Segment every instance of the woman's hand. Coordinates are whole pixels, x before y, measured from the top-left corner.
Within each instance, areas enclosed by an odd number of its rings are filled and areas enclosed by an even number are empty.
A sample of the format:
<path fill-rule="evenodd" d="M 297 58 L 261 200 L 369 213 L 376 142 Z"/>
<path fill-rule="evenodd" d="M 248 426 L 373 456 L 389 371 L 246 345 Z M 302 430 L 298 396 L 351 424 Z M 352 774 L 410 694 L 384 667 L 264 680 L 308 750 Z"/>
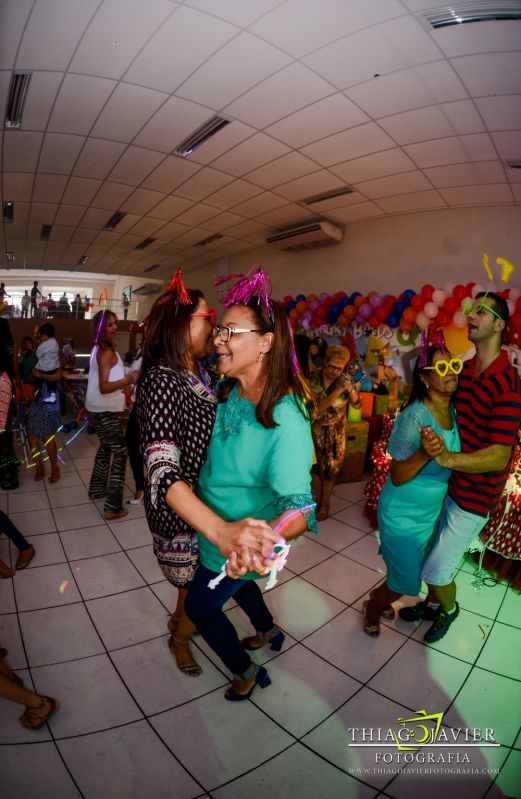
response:
<path fill-rule="evenodd" d="M 126 378 L 128 382 L 127 385 L 133 385 L 137 382 L 140 373 L 139 370 L 134 370 L 127 373 Z"/>
<path fill-rule="evenodd" d="M 223 522 L 218 529 L 215 543 L 222 555 L 228 558 L 231 552 L 239 553 L 239 557 L 248 565 L 252 556 L 257 556 L 262 563 L 272 551 L 275 544 L 281 537 L 266 522 L 249 517 L 235 522 Z M 251 570 L 259 570 L 255 568 Z"/>
<path fill-rule="evenodd" d="M 240 579 L 248 572 L 254 571 L 260 574 L 262 574 L 269 564 L 267 559 L 262 559 L 255 553 L 250 550 L 246 547 L 242 547 L 239 552 L 233 551 L 229 554 L 228 560 L 226 564 L 226 574 L 233 579 Z"/>
<path fill-rule="evenodd" d="M 435 459 L 442 457 L 446 450 L 444 442 L 441 436 L 435 433 L 431 426 L 421 427 L 421 447 L 430 458 Z"/>

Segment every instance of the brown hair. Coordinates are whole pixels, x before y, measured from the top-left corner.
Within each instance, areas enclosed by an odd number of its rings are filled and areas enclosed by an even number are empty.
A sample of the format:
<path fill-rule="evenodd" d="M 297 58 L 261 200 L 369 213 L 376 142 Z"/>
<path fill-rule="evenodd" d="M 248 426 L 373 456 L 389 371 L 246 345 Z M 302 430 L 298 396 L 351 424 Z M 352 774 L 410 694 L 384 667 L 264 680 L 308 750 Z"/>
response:
<path fill-rule="evenodd" d="M 91 334 L 94 345 L 98 345 L 101 350 L 109 348 L 114 350 L 114 346 L 112 342 L 107 341 L 105 337 L 105 331 L 108 321 L 112 318 L 117 320 L 117 317 L 115 313 L 108 309 L 102 309 L 95 314 L 91 321 Z"/>
<path fill-rule="evenodd" d="M 271 349 L 265 354 L 264 361 L 266 373 L 266 381 L 262 396 L 256 407 L 256 417 L 260 424 L 267 428 L 273 428 L 278 425 L 273 418 L 274 408 L 278 401 L 288 393 L 292 394 L 300 411 L 305 415 L 303 405 L 310 397 L 310 391 L 300 371 L 293 371 L 293 342 L 287 318 L 282 308 L 276 303 L 272 301 L 271 314 L 259 303 L 256 297 L 244 305 L 250 312 L 253 326 L 260 329 L 261 335 L 270 332 L 274 334 Z M 227 378 L 219 384 L 218 393 L 219 402 L 226 401 L 232 389 L 237 382 L 236 378 Z"/>
<path fill-rule="evenodd" d="M 180 370 L 188 368 L 190 364 L 190 319 L 203 295 L 200 290 L 186 289 L 192 304 L 182 304 L 177 302 L 177 295 L 176 291 L 159 298 L 155 303 L 145 321 L 144 341 L 142 348 L 143 361 L 141 371 L 142 378 L 151 367 L 161 364 L 165 364 L 176 370 Z"/>
<path fill-rule="evenodd" d="M 325 360 L 325 364 L 328 364 L 331 360 L 335 358 L 345 361 L 346 367 L 351 357 L 350 351 L 342 345 L 338 344 L 332 344 L 327 347 L 324 358 Z"/>

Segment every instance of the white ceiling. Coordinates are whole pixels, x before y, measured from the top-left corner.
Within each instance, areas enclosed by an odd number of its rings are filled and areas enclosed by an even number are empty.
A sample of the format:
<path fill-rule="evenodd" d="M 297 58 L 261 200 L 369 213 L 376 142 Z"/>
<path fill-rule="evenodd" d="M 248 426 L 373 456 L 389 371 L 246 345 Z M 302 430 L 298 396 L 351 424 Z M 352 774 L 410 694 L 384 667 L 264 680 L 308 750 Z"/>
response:
<path fill-rule="evenodd" d="M 189 269 L 263 244 L 268 231 L 318 215 L 342 224 L 389 215 L 460 206 L 520 204 L 521 173 L 505 168 L 505 159 L 521 160 L 521 22 L 483 22 L 429 30 L 420 12 L 437 6 L 434 0 L 83 0 L 0 0 L 0 102 L 4 109 L 12 70 L 33 70 L 21 129 L 2 131 L 2 196 L 15 203 L 14 224 L 3 224 L 2 250 L 16 253 L 15 267 L 75 269 L 80 256 L 90 256 L 84 270 L 141 275 L 153 264 L 161 264 L 149 277 L 167 277 L 179 262 Z M 233 122 L 185 159 L 170 154 L 181 140 L 218 111 Z M 354 193 L 310 207 L 301 204 L 305 198 L 349 184 Z M 117 209 L 128 214 L 114 231 L 102 228 Z M 41 224 L 53 225 L 50 241 L 40 241 Z M 195 245 L 216 232 L 224 237 L 204 247 Z M 144 250 L 133 249 L 147 236 L 156 240 Z"/>

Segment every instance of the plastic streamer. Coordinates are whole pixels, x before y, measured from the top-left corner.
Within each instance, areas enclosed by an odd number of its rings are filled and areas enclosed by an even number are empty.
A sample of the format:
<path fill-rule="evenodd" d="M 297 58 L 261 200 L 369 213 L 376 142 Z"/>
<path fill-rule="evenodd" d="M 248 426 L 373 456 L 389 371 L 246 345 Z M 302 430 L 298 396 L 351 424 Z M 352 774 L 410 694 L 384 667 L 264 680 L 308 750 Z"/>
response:
<path fill-rule="evenodd" d="M 247 305 L 252 298 L 256 297 L 258 304 L 264 308 L 271 318 L 272 316 L 272 301 L 270 297 L 272 289 L 271 281 L 268 273 L 259 265 L 255 265 L 250 269 L 246 275 L 241 276 L 238 282 L 222 294 L 221 301 L 224 309 L 237 304 Z M 214 285 L 219 285 L 238 276 L 236 274 L 217 277 L 218 283 L 214 281 Z"/>
<path fill-rule="evenodd" d="M 178 309 L 179 304 L 186 305 L 192 304 L 182 278 L 182 271 L 180 266 L 171 279 L 169 284 L 164 294 L 158 301 L 158 305 L 164 304 L 175 298 L 176 308 L 176 314 Z"/>

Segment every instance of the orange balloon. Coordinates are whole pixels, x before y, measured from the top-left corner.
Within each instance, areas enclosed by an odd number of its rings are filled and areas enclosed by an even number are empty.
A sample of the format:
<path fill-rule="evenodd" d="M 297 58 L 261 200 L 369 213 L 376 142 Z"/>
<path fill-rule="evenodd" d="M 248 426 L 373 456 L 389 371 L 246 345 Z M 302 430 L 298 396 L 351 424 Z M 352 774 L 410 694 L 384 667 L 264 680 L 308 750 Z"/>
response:
<path fill-rule="evenodd" d="M 355 298 L 354 303 L 355 308 L 357 309 L 363 304 L 366 302 L 366 297 L 360 296 L 359 296 Z"/>
<path fill-rule="evenodd" d="M 413 322 L 409 321 L 402 317 L 402 318 L 399 323 L 399 327 L 402 332 L 410 332 L 412 328 L 413 324 Z"/>
<path fill-rule="evenodd" d="M 318 298 L 316 294 L 312 293 L 310 294 L 308 294 L 307 298 L 309 303 L 310 300 L 311 301 L 317 300 Z"/>
<path fill-rule="evenodd" d="M 289 312 L 289 318 L 294 321 L 295 321 L 299 318 L 300 314 L 296 307 Z"/>
<path fill-rule="evenodd" d="M 342 314 L 344 316 L 349 320 L 351 321 L 356 315 L 356 309 L 353 305 L 349 305 L 344 307 Z"/>
<path fill-rule="evenodd" d="M 305 301 L 299 301 L 296 305 L 296 310 L 301 314 L 305 312 L 307 308 L 307 302 Z"/>
<path fill-rule="evenodd" d="M 410 322 L 414 322 L 416 318 L 418 312 L 411 307 L 409 307 L 404 310 L 402 317 L 405 320 Z"/>

